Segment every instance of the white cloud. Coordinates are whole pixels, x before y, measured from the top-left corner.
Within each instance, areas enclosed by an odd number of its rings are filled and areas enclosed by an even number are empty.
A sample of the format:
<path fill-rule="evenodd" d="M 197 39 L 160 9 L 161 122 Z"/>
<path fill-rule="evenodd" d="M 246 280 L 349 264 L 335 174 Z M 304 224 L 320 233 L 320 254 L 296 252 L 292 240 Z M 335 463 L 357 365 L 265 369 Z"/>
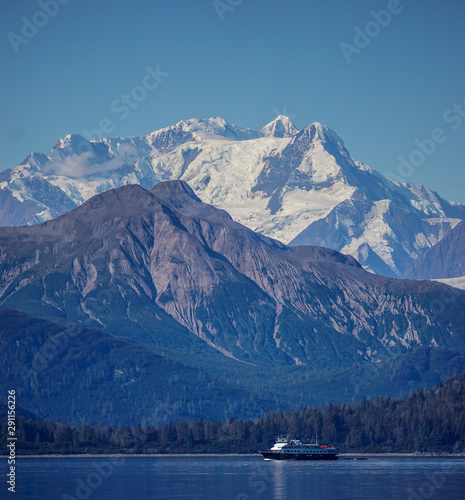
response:
<path fill-rule="evenodd" d="M 95 155 L 91 152 L 86 152 L 80 155 L 73 154 L 61 159 L 52 160 L 45 165 L 44 168 L 45 173 L 49 175 L 63 176 L 76 179 L 84 179 L 97 174 L 102 174 L 106 172 L 119 169 L 127 163 L 124 160 L 116 157 L 112 158 L 105 162 L 95 162 Z"/>

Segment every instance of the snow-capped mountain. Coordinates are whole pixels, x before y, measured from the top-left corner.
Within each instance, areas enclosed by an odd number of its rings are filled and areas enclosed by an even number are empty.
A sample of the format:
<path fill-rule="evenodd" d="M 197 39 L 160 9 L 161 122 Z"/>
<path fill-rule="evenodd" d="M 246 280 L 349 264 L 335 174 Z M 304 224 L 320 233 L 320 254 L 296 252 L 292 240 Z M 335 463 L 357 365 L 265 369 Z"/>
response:
<path fill-rule="evenodd" d="M 293 123 L 289 118 L 283 115 L 279 115 L 276 119 L 271 122 L 261 129 L 264 136 L 281 137 L 279 138 L 291 137 L 297 134 L 298 130 Z"/>
<path fill-rule="evenodd" d="M 229 212 L 235 220 L 257 231 L 291 245 L 311 244 L 325 246 L 353 256 L 368 270 L 388 276 L 399 276 L 426 250 L 435 244 L 465 217 L 465 206 L 447 202 L 436 193 L 423 186 L 391 181 L 361 162 L 352 159 L 343 142 L 334 131 L 316 122 L 299 131 L 288 117 L 280 116 L 260 130 L 253 130 L 229 124 L 221 118 L 187 120 L 141 137 L 111 138 L 89 141 L 77 134 L 71 134 L 60 140 L 48 155 L 33 153 L 21 164 L 0 174 L 0 224 L 9 226 L 34 224 L 60 215 L 79 205 L 94 195 L 115 187 L 136 183 L 147 189 L 160 181 L 180 179 L 186 181 L 202 200 Z"/>

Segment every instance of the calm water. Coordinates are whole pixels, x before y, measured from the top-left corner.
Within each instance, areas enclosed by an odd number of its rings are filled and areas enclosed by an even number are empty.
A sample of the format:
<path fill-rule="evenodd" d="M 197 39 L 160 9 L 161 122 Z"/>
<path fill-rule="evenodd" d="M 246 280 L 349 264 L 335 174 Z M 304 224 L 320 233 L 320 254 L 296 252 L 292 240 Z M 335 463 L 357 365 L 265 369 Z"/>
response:
<path fill-rule="evenodd" d="M 196 457 L 112 458 L 18 459 L 17 464 L 17 491 L 15 495 L 8 492 L 6 485 L 6 460 L 1 461 L 1 481 L 0 498 L 45 500 L 104 499 L 156 500 L 161 499 L 237 500 L 260 499 L 322 499 L 327 500 L 356 499 L 378 500 L 393 499 L 465 499 L 465 460 L 460 459 L 412 458 L 375 458 L 365 461 L 309 462 L 282 462 L 266 461 L 258 457 Z"/>

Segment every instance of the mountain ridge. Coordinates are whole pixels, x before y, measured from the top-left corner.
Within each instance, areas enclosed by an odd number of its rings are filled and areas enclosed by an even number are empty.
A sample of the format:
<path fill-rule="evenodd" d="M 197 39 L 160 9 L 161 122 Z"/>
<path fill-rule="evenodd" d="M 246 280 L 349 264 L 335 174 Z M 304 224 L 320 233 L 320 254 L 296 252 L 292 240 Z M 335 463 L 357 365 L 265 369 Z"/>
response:
<path fill-rule="evenodd" d="M 290 247 L 253 231 L 237 223 L 224 211 L 203 203 L 184 181 L 168 181 L 156 185 L 150 192 L 138 185 L 128 185 L 97 195 L 69 213 L 36 226 L 15 228 L 0 228 L 0 299 L 2 307 L 11 306 L 30 312 L 21 301 L 27 290 L 38 298 L 31 313 L 43 306 L 48 314 L 54 309 L 94 326 L 103 327 L 106 320 L 103 311 L 92 312 L 96 305 L 94 294 L 104 290 L 114 294 L 116 302 L 127 303 L 129 291 L 135 300 L 165 316 L 175 329 L 177 323 L 225 354 L 248 361 L 249 357 L 261 359 L 272 351 L 296 364 L 320 355 L 300 346 L 296 338 L 283 352 L 276 334 L 289 320 L 313 324 L 312 330 L 341 346 L 339 334 L 350 332 L 350 337 L 362 347 L 363 343 L 356 337 L 363 332 L 371 332 L 370 349 L 385 357 L 391 350 L 386 340 L 374 337 L 373 308 L 377 301 L 380 315 L 394 306 L 383 304 L 375 297 L 387 294 L 396 303 L 396 289 L 414 298 L 421 287 L 413 282 L 397 282 L 367 273 L 354 261 L 329 249 L 309 247 Z M 250 336 L 261 335 L 268 331 L 270 345 L 260 352 L 241 346 L 241 342 L 250 343 Z M 422 343 L 411 324 L 403 338 L 394 335 L 390 341 L 399 347 Z M 417 309 L 401 299 L 395 308 L 409 314 L 430 317 L 427 309 Z M 229 312 L 222 320 L 214 314 L 211 301 Z M 430 294 L 439 293 L 442 285 L 430 283 Z M 56 285 L 46 285 L 48 279 L 62 284 L 56 295 L 53 291 Z M 330 330 L 326 325 L 329 307 L 332 311 Z M 255 321 L 233 319 L 245 315 Z M 442 336 L 450 329 L 450 319 L 444 317 L 448 324 Z M 357 314 L 353 309 L 355 303 L 361 301 Z M 351 349 L 352 339 L 343 349 Z M 77 307 L 70 307 L 70 299 Z"/>
<path fill-rule="evenodd" d="M 68 213 L 34 226 L 0 228 L 0 315 L 6 308 L 28 316 L 25 333 L 20 335 L 9 321 L 0 324 L 11 337 L 11 342 L 1 344 L 0 355 L 20 362 L 30 364 L 27 326 L 42 321 L 54 323 L 39 330 L 42 335 L 69 323 L 96 333 L 99 344 L 115 353 L 110 367 L 103 357 L 96 357 L 75 341 L 68 342 L 60 356 L 71 355 L 62 368 L 77 385 L 74 359 L 95 359 L 86 369 L 100 377 L 91 379 L 129 398 L 141 397 L 138 387 L 145 386 L 137 373 L 130 371 L 118 390 L 112 372 L 137 364 L 138 348 L 163 358 L 174 378 L 173 363 L 181 370 L 178 381 L 201 372 L 208 375 L 208 383 L 198 385 L 199 399 L 208 398 L 210 384 L 239 389 L 221 400 L 233 414 L 240 411 L 231 398 L 236 396 L 251 402 L 261 400 L 265 408 L 308 404 L 308 399 L 321 402 L 356 398 L 365 383 L 373 395 L 386 390 L 393 370 L 400 381 L 399 390 L 406 391 L 436 379 L 465 364 L 465 293 L 431 281 L 396 280 L 366 272 L 354 258 L 330 249 L 309 246 L 291 247 L 257 233 L 233 220 L 225 211 L 203 203 L 185 181 L 165 181 L 148 190 L 135 183 L 98 194 Z M 30 388 L 36 379 L 28 375 L 21 386 L 28 409 L 41 416 L 65 417 L 62 403 L 41 407 Z M 194 396 L 183 390 L 175 394 L 192 407 L 189 415 L 199 415 Z M 120 359 L 120 341 L 131 353 L 123 368 L 113 361 Z M 91 415 L 109 418 L 108 409 L 93 405 Z M 122 412 L 133 423 L 149 408 L 144 406 L 141 413 Z M 52 362 L 50 383 L 43 390 L 51 392 L 57 373 Z M 184 408 L 176 406 L 171 418 L 185 418 Z M 252 404 L 247 407 L 250 415 L 260 415 L 260 409 Z M 85 387 L 78 384 L 80 398 L 85 398 Z M 48 341 L 40 336 L 39 352 Z M 218 419 L 218 410 L 204 413 Z M 165 405 L 166 393 L 155 405 Z M 13 373 L 25 373 L 19 365 Z M 165 378 L 148 384 L 166 383 Z"/>
<path fill-rule="evenodd" d="M 389 180 L 368 166 L 351 158 L 342 140 L 334 131 L 316 122 L 298 131 L 290 119 L 281 115 L 260 130 L 253 130 L 229 124 L 219 117 L 186 120 L 144 136 L 123 138 L 119 137 L 88 141 L 77 134 L 70 134 L 58 142 L 48 155 L 32 153 L 21 165 L 0 173 L 0 224 L 12 226 L 38 223 L 65 213 L 96 194 L 127 184 L 138 184 L 147 189 L 163 180 L 185 180 L 202 200 L 224 209 L 237 221 L 268 236 L 293 245 L 313 245 L 329 247 L 355 257 L 367 270 L 392 277 L 399 277 L 424 251 L 433 246 L 465 217 L 465 206 L 448 202 L 432 191 L 422 186 Z"/>

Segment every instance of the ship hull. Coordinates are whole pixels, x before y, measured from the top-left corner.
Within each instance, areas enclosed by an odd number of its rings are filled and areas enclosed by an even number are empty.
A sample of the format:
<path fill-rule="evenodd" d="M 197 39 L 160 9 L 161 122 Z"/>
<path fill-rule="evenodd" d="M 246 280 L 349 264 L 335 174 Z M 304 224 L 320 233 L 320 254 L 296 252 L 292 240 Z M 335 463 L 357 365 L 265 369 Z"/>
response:
<path fill-rule="evenodd" d="M 265 459 L 278 460 L 311 460 L 315 461 L 328 460 L 338 460 L 337 454 L 308 454 L 304 453 L 298 454 L 290 454 L 278 452 L 264 451 L 259 451 L 264 457 Z"/>

